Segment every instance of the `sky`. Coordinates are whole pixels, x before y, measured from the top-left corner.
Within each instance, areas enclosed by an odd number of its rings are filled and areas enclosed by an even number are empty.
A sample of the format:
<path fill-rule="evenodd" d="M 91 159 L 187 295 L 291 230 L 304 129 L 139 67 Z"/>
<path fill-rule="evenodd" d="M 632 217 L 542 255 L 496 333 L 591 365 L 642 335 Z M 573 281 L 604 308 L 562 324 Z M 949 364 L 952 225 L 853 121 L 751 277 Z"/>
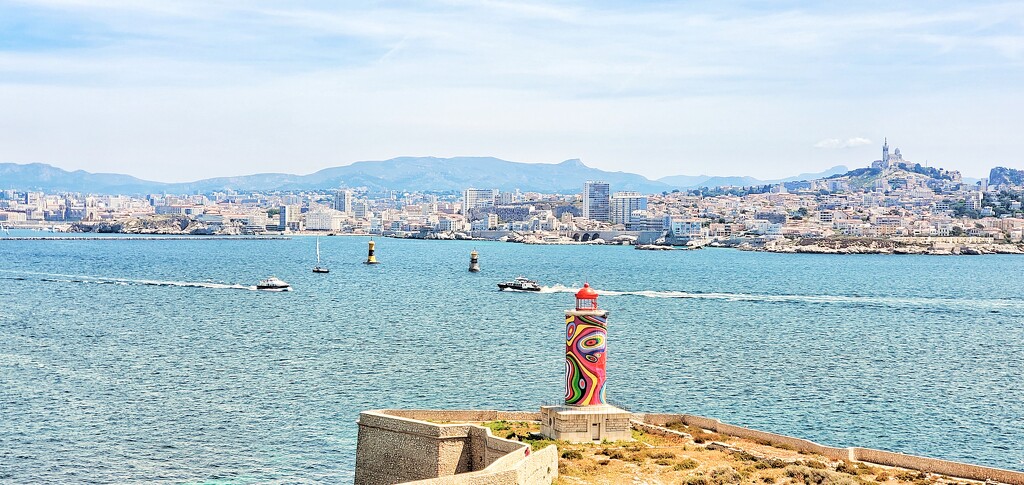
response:
<path fill-rule="evenodd" d="M 442 0 L 438 1 L 296 1 L 0 0 L 0 162 L 42 162 L 70 170 L 125 173 L 146 179 L 173 182 L 263 172 L 309 173 L 331 166 L 403 156 L 492 156 L 519 162 L 555 163 L 576 157 L 599 169 L 639 173 L 652 179 L 670 175 L 747 175 L 770 180 L 842 164 L 857 168 L 879 158 L 884 138 L 907 159 L 983 178 L 992 166 L 1024 167 L 1024 1 L 744 2 Z"/>

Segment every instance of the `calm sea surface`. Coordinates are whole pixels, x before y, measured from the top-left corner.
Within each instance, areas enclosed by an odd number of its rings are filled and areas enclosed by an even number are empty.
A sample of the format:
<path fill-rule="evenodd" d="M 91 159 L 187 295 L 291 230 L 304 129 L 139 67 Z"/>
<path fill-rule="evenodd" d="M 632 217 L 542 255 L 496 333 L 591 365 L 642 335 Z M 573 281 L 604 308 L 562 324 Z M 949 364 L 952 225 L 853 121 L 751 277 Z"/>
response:
<path fill-rule="evenodd" d="M 586 281 L 607 292 L 598 302 L 609 311 L 609 400 L 630 410 L 693 413 L 840 446 L 864 446 L 1024 470 L 1024 256 L 952 257 L 788 255 L 718 250 L 658 252 L 619 247 L 533 246 L 499 243 L 377 239 L 379 266 L 363 266 L 367 238 L 333 237 L 320 239 L 329 275 L 312 274 L 315 239 L 301 236 L 290 240 L 232 241 L 0 241 L 0 481 L 62 483 L 143 481 L 201 483 L 251 483 L 267 481 L 349 481 L 353 475 L 358 411 L 384 407 L 530 410 L 561 401 L 564 311 L 575 303 L 570 290 Z M 535 278 L 548 288 L 540 294 L 497 292 L 495 283 L 519 275 Z M 289 293 L 256 292 L 246 288 L 272 273 L 295 286 Z M 480 250 L 482 273 L 467 273 L 470 250 Z"/>

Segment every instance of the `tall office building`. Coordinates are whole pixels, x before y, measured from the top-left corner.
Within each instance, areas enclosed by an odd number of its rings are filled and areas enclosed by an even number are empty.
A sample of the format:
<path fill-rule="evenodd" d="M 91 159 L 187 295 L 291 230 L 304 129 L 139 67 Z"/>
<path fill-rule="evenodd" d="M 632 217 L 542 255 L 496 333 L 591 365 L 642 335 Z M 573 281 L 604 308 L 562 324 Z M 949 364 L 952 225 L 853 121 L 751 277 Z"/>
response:
<path fill-rule="evenodd" d="M 611 198 L 611 222 L 615 224 L 626 224 L 630 222 L 630 218 L 633 211 L 640 210 L 646 210 L 648 201 L 647 197 L 637 192 L 616 192 Z"/>
<path fill-rule="evenodd" d="M 335 194 L 334 209 L 347 214 L 351 214 L 353 212 L 352 199 L 352 192 L 349 190 L 340 190 Z"/>
<path fill-rule="evenodd" d="M 587 181 L 584 186 L 583 197 L 583 217 L 590 220 L 607 222 L 610 221 L 610 187 L 607 182 L 599 181 Z"/>

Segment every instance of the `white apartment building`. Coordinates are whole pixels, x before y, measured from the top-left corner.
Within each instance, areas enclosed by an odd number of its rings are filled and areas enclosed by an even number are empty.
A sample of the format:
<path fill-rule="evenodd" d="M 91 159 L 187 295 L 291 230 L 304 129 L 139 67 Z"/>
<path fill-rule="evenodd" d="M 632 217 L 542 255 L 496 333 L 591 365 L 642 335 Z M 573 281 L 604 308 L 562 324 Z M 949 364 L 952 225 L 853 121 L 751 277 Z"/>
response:
<path fill-rule="evenodd" d="M 482 207 L 494 206 L 498 193 L 498 189 L 482 189 L 468 188 L 463 191 L 462 213 L 467 216 L 471 209 Z"/>
<path fill-rule="evenodd" d="M 673 215 L 667 215 L 663 217 L 663 229 L 669 231 L 677 237 L 688 236 L 700 236 L 702 233 L 701 220 L 687 216 Z"/>
<path fill-rule="evenodd" d="M 633 211 L 640 210 L 646 210 L 648 205 L 648 198 L 637 192 L 616 192 L 611 198 L 611 222 L 615 224 L 628 224 Z"/>
<path fill-rule="evenodd" d="M 340 231 L 345 216 L 340 212 L 335 210 L 325 209 L 305 213 L 305 229 L 313 231 Z"/>

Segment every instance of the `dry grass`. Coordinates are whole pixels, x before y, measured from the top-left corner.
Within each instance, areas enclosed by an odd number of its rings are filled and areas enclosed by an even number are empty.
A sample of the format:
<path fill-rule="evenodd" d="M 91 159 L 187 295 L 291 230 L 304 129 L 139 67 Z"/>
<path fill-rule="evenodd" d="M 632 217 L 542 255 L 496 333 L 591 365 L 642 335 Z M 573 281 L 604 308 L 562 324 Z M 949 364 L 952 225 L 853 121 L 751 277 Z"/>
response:
<path fill-rule="evenodd" d="M 497 436 L 523 441 L 538 449 L 554 444 L 559 447 L 559 477 L 555 483 L 562 485 L 640 483 L 652 484 L 713 485 L 897 485 L 901 484 L 924 485 L 964 484 L 969 481 L 951 479 L 914 471 L 843 461 L 834 461 L 822 456 L 799 453 L 791 449 L 773 447 L 769 444 L 725 436 L 677 423 L 669 428 L 690 434 L 694 439 L 633 432 L 634 442 L 579 444 L 547 440 L 538 436 L 539 426 L 534 423 L 498 421 L 484 424 Z M 708 449 L 706 445 L 714 441 L 728 443 L 731 449 Z"/>

